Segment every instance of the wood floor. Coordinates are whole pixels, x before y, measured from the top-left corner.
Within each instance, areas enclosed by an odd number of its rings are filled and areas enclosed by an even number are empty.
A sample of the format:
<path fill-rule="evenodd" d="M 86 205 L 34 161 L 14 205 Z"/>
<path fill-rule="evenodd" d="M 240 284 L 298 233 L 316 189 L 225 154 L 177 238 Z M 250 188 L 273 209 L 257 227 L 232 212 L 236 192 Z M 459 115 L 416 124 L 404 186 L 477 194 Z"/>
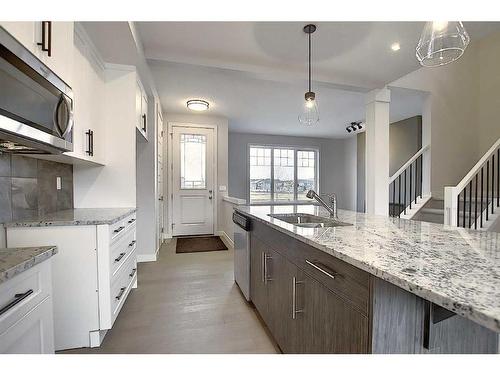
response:
<path fill-rule="evenodd" d="M 246 302 L 234 282 L 233 271 L 233 250 L 201 253 L 175 254 L 175 239 L 162 246 L 158 261 L 138 264 L 138 288 L 133 290 L 126 301 L 111 331 L 107 334 L 101 347 L 92 349 L 87 348 L 63 351 L 68 354 L 87 353 L 94 354 L 105 353 L 276 353 L 278 350 L 251 305 Z"/>

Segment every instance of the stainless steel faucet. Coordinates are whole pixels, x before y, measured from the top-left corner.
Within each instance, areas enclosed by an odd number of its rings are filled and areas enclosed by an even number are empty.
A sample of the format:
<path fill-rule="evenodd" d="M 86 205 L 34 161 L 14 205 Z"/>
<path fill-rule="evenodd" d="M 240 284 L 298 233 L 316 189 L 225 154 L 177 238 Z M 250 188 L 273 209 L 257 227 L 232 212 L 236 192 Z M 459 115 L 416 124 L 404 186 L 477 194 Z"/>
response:
<path fill-rule="evenodd" d="M 337 208 L 337 198 L 335 193 L 327 194 L 325 195 L 329 198 L 329 203 L 326 203 L 323 198 L 319 195 L 313 190 L 309 190 L 306 195 L 306 197 L 310 199 L 314 199 L 319 203 L 330 213 L 330 217 L 337 219 L 338 219 Z"/>

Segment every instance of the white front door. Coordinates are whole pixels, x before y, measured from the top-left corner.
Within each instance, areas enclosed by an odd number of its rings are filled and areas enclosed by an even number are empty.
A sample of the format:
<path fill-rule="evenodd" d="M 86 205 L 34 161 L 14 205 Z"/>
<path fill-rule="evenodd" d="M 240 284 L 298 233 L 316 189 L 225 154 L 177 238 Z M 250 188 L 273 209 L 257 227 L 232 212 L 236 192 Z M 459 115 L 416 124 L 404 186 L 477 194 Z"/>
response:
<path fill-rule="evenodd" d="M 172 131 L 172 224 L 172 232 L 173 236 L 188 235 L 213 234 L 214 230 L 214 133 L 213 129 L 193 127 L 183 127 L 173 126 Z"/>

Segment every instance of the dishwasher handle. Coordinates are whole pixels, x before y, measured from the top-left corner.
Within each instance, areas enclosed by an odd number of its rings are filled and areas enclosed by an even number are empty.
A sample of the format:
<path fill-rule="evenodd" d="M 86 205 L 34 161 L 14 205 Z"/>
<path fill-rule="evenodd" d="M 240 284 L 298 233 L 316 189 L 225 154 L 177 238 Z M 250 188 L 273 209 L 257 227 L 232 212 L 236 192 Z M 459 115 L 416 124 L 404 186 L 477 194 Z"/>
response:
<path fill-rule="evenodd" d="M 233 222 L 241 228 L 246 231 L 250 231 L 251 221 L 248 217 L 245 216 L 240 214 L 237 212 L 233 212 Z"/>

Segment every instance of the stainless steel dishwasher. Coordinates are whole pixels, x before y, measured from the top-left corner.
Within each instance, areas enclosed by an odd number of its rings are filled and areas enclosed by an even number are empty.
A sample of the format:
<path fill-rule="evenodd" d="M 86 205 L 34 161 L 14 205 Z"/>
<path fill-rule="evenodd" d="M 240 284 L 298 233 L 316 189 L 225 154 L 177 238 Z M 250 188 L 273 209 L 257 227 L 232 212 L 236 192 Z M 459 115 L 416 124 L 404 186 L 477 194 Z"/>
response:
<path fill-rule="evenodd" d="M 250 228 L 251 222 L 249 218 L 242 215 L 237 212 L 233 212 L 234 234 L 234 275 L 236 284 L 237 284 L 248 302 L 250 300 Z"/>

